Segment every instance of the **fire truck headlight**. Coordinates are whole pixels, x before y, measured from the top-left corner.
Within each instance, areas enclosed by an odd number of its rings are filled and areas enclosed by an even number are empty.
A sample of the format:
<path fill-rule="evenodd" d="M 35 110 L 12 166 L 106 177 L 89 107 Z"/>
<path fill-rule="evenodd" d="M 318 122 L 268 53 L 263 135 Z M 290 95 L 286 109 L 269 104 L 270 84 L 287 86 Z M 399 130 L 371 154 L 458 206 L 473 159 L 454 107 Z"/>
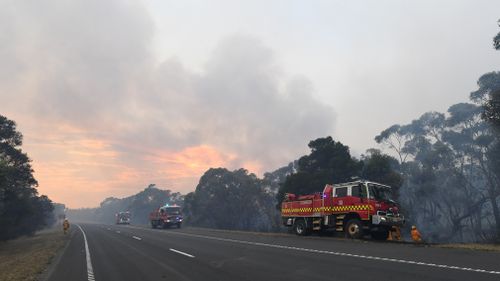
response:
<path fill-rule="evenodd" d="M 169 218 L 168 220 L 167 218 L 166 222 L 170 222 Z"/>
<path fill-rule="evenodd" d="M 380 219 L 382 222 L 386 222 L 387 219 L 385 217 L 381 217 Z"/>

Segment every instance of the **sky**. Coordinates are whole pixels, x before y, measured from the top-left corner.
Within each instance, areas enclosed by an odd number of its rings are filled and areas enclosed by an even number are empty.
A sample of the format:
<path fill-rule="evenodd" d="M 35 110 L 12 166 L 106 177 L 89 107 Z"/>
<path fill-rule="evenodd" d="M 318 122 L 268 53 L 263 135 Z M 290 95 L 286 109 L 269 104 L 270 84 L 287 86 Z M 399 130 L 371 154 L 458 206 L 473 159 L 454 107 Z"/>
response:
<path fill-rule="evenodd" d="M 492 46 L 492 37 L 499 32 L 500 1 L 398 1 L 227 1 L 110 0 L 38 1 L 0 0 L 0 113 L 16 122 L 24 137 L 23 149 L 31 158 L 40 193 L 71 208 L 95 207 L 106 197 L 123 197 L 137 193 L 151 183 L 182 193 L 193 191 L 201 175 L 210 167 L 245 168 L 258 175 L 274 170 L 308 153 L 307 143 L 313 139 L 330 135 L 350 147 L 353 155 L 359 156 L 368 148 L 379 147 L 373 140 L 378 133 L 391 125 L 407 123 L 428 111 L 445 111 L 453 103 L 466 102 L 480 75 L 500 68 L 500 61 Z"/>

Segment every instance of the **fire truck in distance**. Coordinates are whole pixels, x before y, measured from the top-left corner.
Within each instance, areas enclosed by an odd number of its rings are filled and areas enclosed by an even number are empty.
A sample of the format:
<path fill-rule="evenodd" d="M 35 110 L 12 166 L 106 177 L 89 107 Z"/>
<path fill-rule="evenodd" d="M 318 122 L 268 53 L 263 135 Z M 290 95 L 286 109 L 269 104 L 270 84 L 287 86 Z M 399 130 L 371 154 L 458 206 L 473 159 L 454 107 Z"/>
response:
<path fill-rule="evenodd" d="M 130 219 L 131 217 L 130 212 L 126 211 L 128 212 L 120 212 L 115 215 L 116 219 L 116 224 L 130 224 Z"/>
<path fill-rule="evenodd" d="M 297 235 L 306 235 L 313 231 L 319 231 L 329 229 L 333 229 L 337 232 L 343 233 L 348 238 L 360 238 L 367 234 L 378 240 L 386 240 L 392 227 L 401 227 L 404 223 L 404 218 L 399 212 L 398 204 L 391 199 L 391 186 L 363 180 L 358 180 L 351 182 L 331 185 L 327 184 L 322 192 L 307 195 L 297 196 L 293 194 L 287 193 L 281 207 L 281 214 L 284 225 L 292 228 Z"/>
<path fill-rule="evenodd" d="M 180 229 L 182 224 L 183 219 L 180 206 L 175 205 L 169 206 L 168 204 L 150 213 L 149 218 L 152 228 L 165 228 L 175 226 Z"/>

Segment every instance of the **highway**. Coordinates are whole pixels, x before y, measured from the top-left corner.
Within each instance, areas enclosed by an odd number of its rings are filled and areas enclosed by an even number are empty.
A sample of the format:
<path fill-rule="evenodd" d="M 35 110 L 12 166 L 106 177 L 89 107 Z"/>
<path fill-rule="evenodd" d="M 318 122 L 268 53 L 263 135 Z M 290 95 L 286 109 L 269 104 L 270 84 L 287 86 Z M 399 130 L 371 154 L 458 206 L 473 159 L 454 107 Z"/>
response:
<path fill-rule="evenodd" d="M 448 249 L 402 244 L 314 236 L 298 237 L 291 234 L 274 234 L 224 231 L 194 228 L 172 229 L 153 229 L 137 226 L 126 226 L 91 224 L 73 224 L 70 231 L 71 239 L 67 246 L 49 271 L 47 278 L 51 281 L 72 281 L 151 280 L 308 280 L 420 280 L 500 280 L 500 253 L 457 249 Z"/>

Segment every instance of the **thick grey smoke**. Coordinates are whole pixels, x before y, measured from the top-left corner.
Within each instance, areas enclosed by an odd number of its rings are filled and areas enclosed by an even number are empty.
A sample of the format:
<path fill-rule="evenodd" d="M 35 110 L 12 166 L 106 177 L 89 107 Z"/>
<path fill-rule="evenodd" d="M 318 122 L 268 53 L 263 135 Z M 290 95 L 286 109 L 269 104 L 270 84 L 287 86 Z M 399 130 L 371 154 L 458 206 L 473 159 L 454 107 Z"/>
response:
<path fill-rule="evenodd" d="M 141 1 L 4 1 L 0 10 L 0 99 L 0 111 L 27 128 L 26 135 L 42 135 L 55 124 L 64 124 L 90 137 L 108 141 L 126 165 L 135 169 L 147 169 L 155 165 L 144 162 L 143 153 L 147 151 L 178 151 L 191 146 L 208 145 L 233 156 L 231 169 L 248 162 L 257 163 L 264 171 L 278 167 L 294 159 L 307 149 L 306 145 L 309 140 L 332 133 L 334 129 L 335 117 L 333 109 L 315 100 L 313 87 L 306 77 L 289 77 L 276 61 L 272 50 L 257 38 L 248 35 L 234 34 L 222 39 L 200 72 L 187 69 L 178 59 L 171 58 L 159 63 L 151 51 L 155 27 L 151 17 Z"/>
<path fill-rule="evenodd" d="M 178 62 L 172 61 L 164 62 L 154 74 L 153 88 L 150 95 L 143 95 L 139 100 L 144 104 L 140 107 L 157 110 L 156 114 L 166 117 L 167 123 L 162 125 L 168 133 L 166 137 L 172 141 L 171 145 L 186 144 L 207 143 L 238 154 L 245 160 L 259 161 L 264 160 L 273 167 L 283 164 L 286 159 L 293 159 L 299 152 L 304 150 L 308 139 L 333 132 L 334 114 L 332 109 L 317 102 L 312 96 L 312 87 L 306 78 L 298 78 L 288 81 L 283 79 L 279 66 L 274 63 L 273 52 L 256 39 L 248 36 L 235 35 L 222 40 L 207 63 L 203 73 L 196 75 L 184 69 Z M 155 126 L 155 121 L 145 123 Z"/>

